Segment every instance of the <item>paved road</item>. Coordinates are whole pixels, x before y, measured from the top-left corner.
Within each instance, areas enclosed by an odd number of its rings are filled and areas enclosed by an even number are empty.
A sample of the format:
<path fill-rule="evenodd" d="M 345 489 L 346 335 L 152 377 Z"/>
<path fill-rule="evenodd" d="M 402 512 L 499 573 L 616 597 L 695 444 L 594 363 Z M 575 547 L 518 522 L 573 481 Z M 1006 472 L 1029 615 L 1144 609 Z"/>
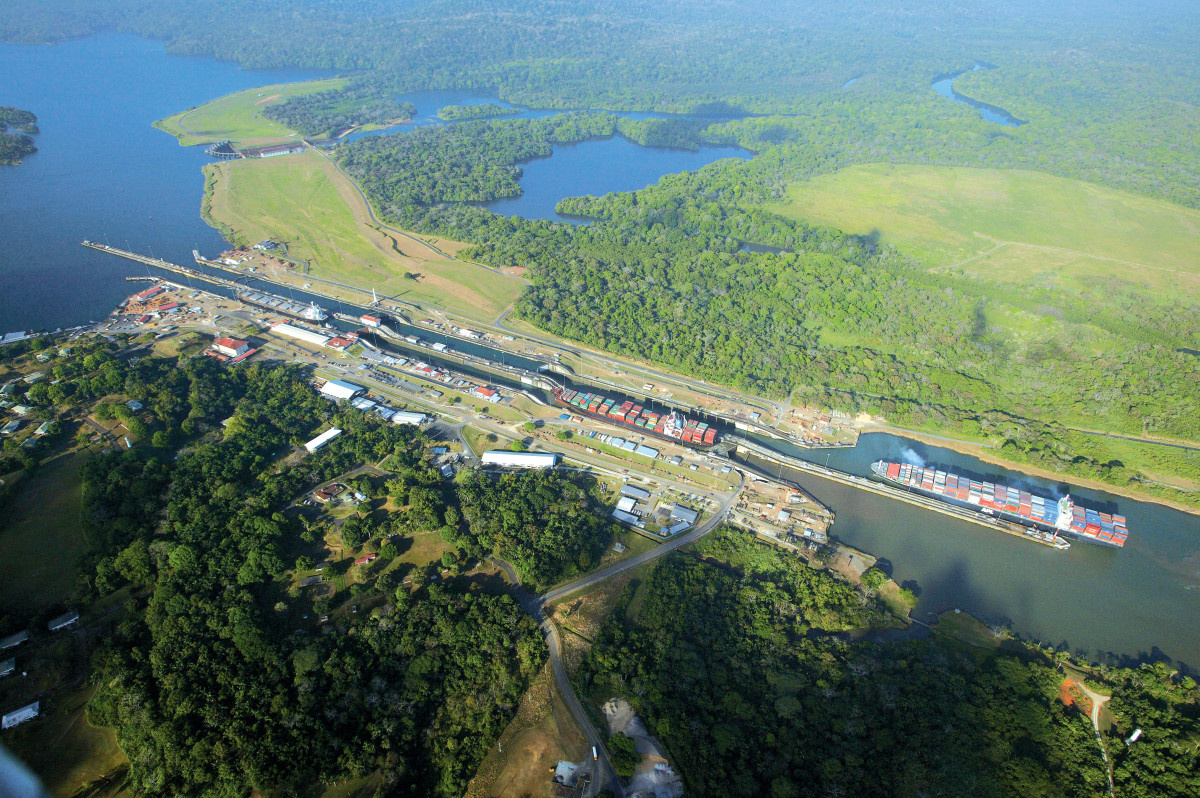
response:
<path fill-rule="evenodd" d="M 560 586 L 539 596 L 534 596 L 523 588 L 514 568 L 508 563 L 498 558 L 492 558 L 505 572 L 510 580 L 517 588 L 517 597 L 522 606 L 539 624 L 546 638 L 552 670 L 560 693 L 591 745 L 596 749 L 598 756 L 595 771 L 585 759 L 584 770 L 592 774 L 592 785 L 588 792 L 589 797 L 604 789 L 610 789 L 619 797 L 624 795 L 623 786 L 613 770 L 604 744 L 577 696 L 562 660 L 561 639 L 556 627 L 544 612 L 546 605 L 581 590 L 663 556 L 706 535 L 719 525 L 736 502 L 745 485 L 745 476 L 739 472 L 740 480 L 736 490 L 722 498 L 719 511 L 695 529 L 639 555 L 625 559 Z"/>

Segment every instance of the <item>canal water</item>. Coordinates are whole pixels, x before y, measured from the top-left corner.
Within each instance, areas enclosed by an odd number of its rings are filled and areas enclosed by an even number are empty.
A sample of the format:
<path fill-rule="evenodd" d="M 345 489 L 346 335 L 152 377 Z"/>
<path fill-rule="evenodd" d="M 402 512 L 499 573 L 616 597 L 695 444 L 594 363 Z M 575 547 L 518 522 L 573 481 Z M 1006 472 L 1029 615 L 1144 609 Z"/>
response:
<path fill-rule="evenodd" d="M 871 463 L 881 458 L 938 466 L 1059 497 L 1065 493 L 1084 505 L 1126 514 L 1131 538 L 1121 551 L 1077 541 L 1065 553 L 803 472 L 783 469 L 782 476 L 800 484 L 837 512 L 832 534 L 844 542 L 890 561 L 896 581 L 914 583 L 920 595 L 915 617 L 927 619 L 940 612 L 959 607 L 991 622 L 1004 623 L 1024 637 L 1068 646 L 1095 659 L 1162 655 L 1200 668 L 1200 517 L 1099 491 L 1030 477 L 954 451 L 887 434 L 864 434 L 855 448 L 826 451 L 802 449 L 761 437 L 758 442 L 809 461 L 866 477 Z M 780 474 L 777 466 L 765 466 L 764 470 Z"/>
<path fill-rule="evenodd" d="M 932 83 L 933 89 L 942 96 L 953 101 L 966 104 L 978 110 L 982 119 L 1004 126 L 1017 127 L 1027 124 L 1027 121 L 1019 119 L 1003 109 L 961 94 L 954 90 L 953 81 L 967 71 L 938 76 Z M 970 71 L 976 71 L 991 68 L 977 62 Z"/>

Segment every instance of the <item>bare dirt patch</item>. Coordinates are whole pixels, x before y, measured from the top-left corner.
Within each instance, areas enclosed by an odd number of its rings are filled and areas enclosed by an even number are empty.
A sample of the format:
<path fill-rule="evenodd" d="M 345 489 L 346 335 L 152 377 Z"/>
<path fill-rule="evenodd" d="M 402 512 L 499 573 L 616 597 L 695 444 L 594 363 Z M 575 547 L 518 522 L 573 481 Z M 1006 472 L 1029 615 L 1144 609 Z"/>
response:
<path fill-rule="evenodd" d="M 522 699 L 515 717 L 479 768 L 465 794 L 466 798 L 548 798 L 551 794 L 551 773 L 559 760 L 582 761 L 587 745 L 586 740 L 558 695 L 547 663 Z"/>
<path fill-rule="evenodd" d="M 642 759 L 628 785 L 628 794 L 653 794 L 661 798 L 681 798 L 683 791 L 682 781 L 671 767 L 663 750 L 656 739 L 649 733 L 628 702 L 623 699 L 614 697 L 605 703 L 602 709 L 610 734 L 623 733 L 633 740 Z"/>
<path fill-rule="evenodd" d="M 255 106 L 259 106 L 271 103 L 283 96 L 279 93 L 277 93 L 263 98 L 259 100 L 254 103 Z"/>

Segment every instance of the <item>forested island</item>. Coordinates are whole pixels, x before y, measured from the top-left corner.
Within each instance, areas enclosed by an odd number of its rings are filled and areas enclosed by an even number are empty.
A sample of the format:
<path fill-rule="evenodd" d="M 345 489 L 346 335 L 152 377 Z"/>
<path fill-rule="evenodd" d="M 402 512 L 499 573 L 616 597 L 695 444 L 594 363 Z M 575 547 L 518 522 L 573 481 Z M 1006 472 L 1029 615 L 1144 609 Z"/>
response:
<path fill-rule="evenodd" d="M 443 106 L 438 112 L 438 118 L 444 121 L 460 121 L 474 119 L 509 116 L 521 113 L 519 108 L 506 107 L 493 103 L 485 104 L 455 105 Z"/>
<path fill-rule="evenodd" d="M 23 157 L 37 151 L 31 135 L 39 134 L 36 115 L 31 112 L 15 108 L 0 106 L 0 164 L 13 165 L 20 164 Z"/>

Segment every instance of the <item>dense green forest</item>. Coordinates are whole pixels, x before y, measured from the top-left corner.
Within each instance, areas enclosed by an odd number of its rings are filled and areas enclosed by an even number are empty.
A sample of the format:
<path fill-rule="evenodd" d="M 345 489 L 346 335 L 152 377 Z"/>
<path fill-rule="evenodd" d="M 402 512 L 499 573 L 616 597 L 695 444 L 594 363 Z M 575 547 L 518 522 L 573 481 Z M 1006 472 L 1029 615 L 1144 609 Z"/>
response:
<path fill-rule="evenodd" d="M 31 112 L 11 107 L 0 106 L 0 164 L 12 165 L 21 163 L 21 158 L 37 151 L 30 134 L 36 135 L 39 131 L 36 116 Z M 11 128 L 18 132 L 13 132 L 8 129 Z"/>
<path fill-rule="evenodd" d="M 336 136 L 353 128 L 410 121 L 416 112 L 414 104 L 383 97 L 359 84 L 341 91 L 331 91 L 293 96 L 281 103 L 266 106 L 263 111 L 264 117 L 278 122 L 306 136 L 327 138 Z"/>
<path fill-rule="evenodd" d="M 690 795 L 791 797 L 833 795 L 1098 796 L 1108 794 L 1104 763 L 1086 715 L 1060 700 L 1063 675 L 1052 656 L 1017 646 L 982 650 L 944 639 L 888 643 L 846 643 L 825 632 L 864 625 L 867 597 L 740 531 L 724 530 L 698 546 L 694 556 L 674 555 L 657 565 L 632 620 L 620 605 L 604 627 L 577 678 L 595 701 L 618 695 L 628 698 L 679 767 Z M 1177 684 L 1164 667 L 1121 672 L 1128 686 L 1118 688 L 1112 703 L 1121 726 L 1106 737 L 1106 748 L 1115 754 L 1120 796 L 1184 796 L 1194 790 L 1199 697 L 1190 678 Z M 1125 749 L 1120 738 L 1140 723 L 1150 743 Z"/>
<path fill-rule="evenodd" d="M 1150 298 L 1142 288 L 1104 279 L 1069 294 L 1045 284 L 1014 293 L 1008 284 L 960 275 L 928 273 L 924 265 L 870 239 L 792 221 L 757 208 L 780 191 L 776 169 L 784 155 L 770 147 L 749 161 L 725 160 L 696 173 L 668 176 L 657 185 L 637 192 L 562 200 L 559 211 L 598 220 L 583 227 L 499 216 L 467 203 L 514 195 L 520 160 L 547 154 L 552 142 L 609 134 L 623 126 L 607 114 L 575 114 L 536 120 L 480 121 L 361 140 L 338 150 L 337 159 L 388 218 L 405 227 L 477 243 L 466 255 L 489 265 L 527 267 L 533 280 L 514 313 L 555 334 L 763 395 L 882 415 L 894 423 L 994 440 L 1002 456 L 1073 476 L 1095 478 L 1194 503 L 1198 496 L 1143 481 L 1140 469 L 1200 479 L 1200 456 L 1183 449 L 1143 451 L 1136 466 L 1110 440 L 1073 431 L 1069 427 L 1190 439 L 1200 438 L 1200 378 L 1186 349 L 1200 349 L 1200 308 L 1181 296 Z M 684 140 L 697 131 L 694 121 L 655 120 L 660 140 Z M 745 242 L 775 248 L 779 253 L 742 251 Z"/>
<path fill-rule="evenodd" d="M 521 112 L 519 108 L 501 106 L 495 103 L 485 103 L 487 104 L 447 105 L 438 110 L 438 118 L 447 121 L 461 121 L 494 117 L 512 116 Z"/>
<path fill-rule="evenodd" d="M 1069 427 L 1195 439 L 1196 370 L 1183 349 L 1197 349 L 1196 303 L 1181 297 L 1156 296 L 1111 278 L 1069 295 L 1049 284 L 1018 290 L 980 278 L 931 275 L 875 243 L 780 220 L 752 209 L 780 198 L 787 183 L 856 163 L 889 162 L 1038 169 L 1200 206 L 1200 144 L 1193 99 L 1200 85 L 1196 9 L 1158 1 L 1130 9 L 1113 1 L 1067 10 L 1027 0 L 1003 4 L 925 0 L 894 10 L 865 0 L 804 6 L 768 1 L 752 5 L 605 0 L 594 15 L 570 15 L 544 0 L 521 0 L 501 12 L 420 2 L 400 7 L 374 0 L 298 6 L 283 0 L 250 5 L 230 0 L 181 5 L 179 0 L 57 5 L 53 17 L 36 8 L 0 21 L 0 39 L 42 41 L 112 28 L 162 37 L 175 52 L 207 53 L 253 65 L 332 67 L 351 75 L 349 88 L 283 104 L 275 110 L 306 130 L 332 132 L 355 107 L 387 107 L 401 90 L 454 87 L 487 90 L 522 106 L 690 111 L 696 118 L 621 120 L 594 114 L 551 120 L 492 121 L 358 141 L 338 157 L 393 222 L 477 243 L 469 255 L 491 264 L 527 266 L 534 283 L 516 313 L 550 332 L 767 395 L 878 413 L 901 425 L 991 439 L 1007 458 L 1196 502 L 1197 496 L 1142 480 L 1141 474 L 1200 477 L 1195 452 L 1139 450 L 1074 432 Z M 603 220 L 582 228 L 501 219 L 467 203 L 516 195 L 522 160 L 547 154 L 553 143 L 616 133 L 650 146 L 741 145 L 757 155 L 745 164 L 725 163 L 632 195 L 565 200 L 562 210 Z M 964 74 L 956 85 L 966 94 L 1004 107 L 1030 124 L 1004 129 L 931 91 L 933 77 L 966 69 L 979 60 L 995 68 Z M 738 252 L 743 242 L 776 246 L 781 254 Z"/>
<path fill-rule="evenodd" d="M 511 598 L 480 594 L 452 585 L 411 589 L 380 577 L 358 596 L 361 602 L 379 596 L 372 614 L 339 616 L 336 627 L 317 634 L 313 599 L 292 589 L 289 561 L 305 546 L 306 527 L 282 508 L 313 485 L 362 464 L 389 458 L 401 480 L 422 481 L 424 436 L 360 413 L 334 409 L 290 366 L 229 370 L 204 357 L 181 363 L 149 357 L 123 369 L 123 389 L 149 402 L 164 425 L 202 436 L 176 460 L 153 448 L 96 455 L 84 468 L 83 523 L 91 549 L 82 588 L 102 596 L 129 584 L 134 591 L 115 634 L 94 658 L 96 693 L 88 709 L 91 722 L 115 727 L 130 764 L 133 788 L 152 794 L 242 795 L 252 788 L 294 791 L 380 769 L 387 790 L 402 794 L 459 795 L 545 658 L 545 645 L 535 624 Z M 319 453 L 282 468 L 276 457 L 329 417 L 345 431 Z M 228 416 L 223 435 L 205 435 Z"/>
<path fill-rule="evenodd" d="M 493 552 L 512 563 L 523 583 L 539 592 L 556 583 L 591 570 L 614 537 L 615 525 L 594 511 L 584 477 L 569 478 L 561 474 L 530 472 L 504 475 L 494 480 L 482 471 L 469 471 L 460 479 L 459 492 L 466 528 L 454 541 L 469 553 L 479 556 Z"/>
<path fill-rule="evenodd" d="M 472 121 L 449 126 L 423 127 L 403 134 L 367 137 L 339 149 L 336 156 L 340 165 L 361 184 L 370 197 L 394 217 L 405 218 L 415 213 L 417 208 L 444 202 L 478 202 L 519 195 L 520 161 L 551 155 L 554 143 L 569 143 L 614 135 L 617 117 L 607 114 L 566 114 L 538 120 L 511 120 L 506 122 Z"/>

